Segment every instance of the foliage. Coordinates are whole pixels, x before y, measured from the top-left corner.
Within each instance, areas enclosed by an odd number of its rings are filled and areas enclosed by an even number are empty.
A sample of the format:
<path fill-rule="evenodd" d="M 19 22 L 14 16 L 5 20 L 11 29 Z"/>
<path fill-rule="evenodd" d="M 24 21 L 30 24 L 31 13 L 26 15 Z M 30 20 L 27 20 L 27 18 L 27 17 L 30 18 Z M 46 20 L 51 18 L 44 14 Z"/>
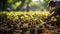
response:
<path fill-rule="evenodd" d="M 40 23 L 40 20 L 48 16 L 49 14 L 49 12 L 45 12 L 47 11 L 43 12 L 0 12 L 0 17 L 2 13 L 3 14 L 6 14 L 8 19 L 13 20 L 18 20 L 20 18 L 26 21 L 26 20 L 30 21 L 28 20 L 36 21 L 34 22 L 39 21 Z M 22 15 L 22 16 L 21 17 L 21 15 Z M 19 16 L 20 16 L 20 17 L 19 18 Z"/>
<path fill-rule="evenodd" d="M 32 1 L 30 0 L 7 0 L 7 7 L 10 7 L 12 9 L 16 8 L 17 10 L 20 9 L 20 8 L 26 6 L 24 5 L 25 3 L 28 4 Z"/>

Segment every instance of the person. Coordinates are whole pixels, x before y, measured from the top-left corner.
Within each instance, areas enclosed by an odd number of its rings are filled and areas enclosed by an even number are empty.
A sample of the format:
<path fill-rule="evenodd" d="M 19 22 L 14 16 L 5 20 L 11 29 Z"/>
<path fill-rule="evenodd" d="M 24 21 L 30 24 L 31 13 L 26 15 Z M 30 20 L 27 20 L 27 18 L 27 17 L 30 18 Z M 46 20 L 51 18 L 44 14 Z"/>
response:
<path fill-rule="evenodd" d="M 50 12 L 51 14 L 55 9 L 55 2 L 54 1 L 50 1 L 49 4 L 50 10 L 49 8 Z"/>
<path fill-rule="evenodd" d="M 57 20 L 55 22 L 56 26 L 60 26 L 60 22 L 59 24 L 60 20 L 60 1 L 56 0 L 55 3 L 55 10 L 50 14 L 51 15 L 47 17 L 47 19 L 51 19 L 52 15 L 53 17 L 54 15 Z"/>

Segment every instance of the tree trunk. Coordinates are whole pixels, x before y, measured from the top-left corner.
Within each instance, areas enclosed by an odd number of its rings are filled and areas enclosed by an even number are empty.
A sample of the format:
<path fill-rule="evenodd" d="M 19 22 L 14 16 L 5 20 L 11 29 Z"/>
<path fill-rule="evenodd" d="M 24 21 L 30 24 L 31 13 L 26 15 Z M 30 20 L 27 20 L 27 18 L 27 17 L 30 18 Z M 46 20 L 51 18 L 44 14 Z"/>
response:
<path fill-rule="evenodd" d="M 24 5 L 25 1 L 26 0 L 21 0 L 21 4 L 17 9 L 17 10 L 21 10 Z"/>
<path fill-rule="evenodd" d="M 1 0 L 0 3 L 0 11 L 4 11 L 6 8 L 6 6 L 7 0 Z"/>
<path fill-rule="evenodd" d="M 0 12 L 2 10 L 3 4 L 2 5 L 3 1 L 4 0 L 1 0 L 0 3 Z"/>
<path fill-rule="evenodd" d="M 3 0 L 3 5 L 2 9 L 3 11 L 6 10 L 6 9 L 7 5 L 6 7 L 7 1 L 8 0 Z"/>

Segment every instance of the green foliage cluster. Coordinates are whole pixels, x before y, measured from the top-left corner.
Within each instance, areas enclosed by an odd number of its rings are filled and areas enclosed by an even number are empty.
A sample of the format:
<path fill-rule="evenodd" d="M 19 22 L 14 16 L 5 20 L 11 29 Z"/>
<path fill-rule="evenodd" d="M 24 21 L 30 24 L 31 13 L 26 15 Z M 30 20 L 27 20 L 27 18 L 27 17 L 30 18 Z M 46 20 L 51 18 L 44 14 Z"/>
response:
<path fill-rule="evenodd" d="M 23 7 L 31 2 L 33 0 L 7 0 L 7 8 L 11 8 L 12 10 L 15 9 L 20 8 L 18 7 Z"/>
<path fill-rule="evenodd" d="M 6 14 L 8 19 L 11 20 L 15 20 L 13 21 L 19 20 L 19 18 L 23 19 L 23 21 L 27 21 L 26 20 L 35 22 L 38 21 L 44 23 L 43 20 L 45 18 L 48 16 L 49 16 L 49 12 L 43 11 L 45 12 L 34 12 L 30 11 L 32 12 L 0 12 L 0 17 L 2 14 Z"/>
<path fill-rule="evenodd" d="M 7 0 L 7 9 L 8 7 L 12 9 L 16 8 L 21 4 L 21 0 Z"/>

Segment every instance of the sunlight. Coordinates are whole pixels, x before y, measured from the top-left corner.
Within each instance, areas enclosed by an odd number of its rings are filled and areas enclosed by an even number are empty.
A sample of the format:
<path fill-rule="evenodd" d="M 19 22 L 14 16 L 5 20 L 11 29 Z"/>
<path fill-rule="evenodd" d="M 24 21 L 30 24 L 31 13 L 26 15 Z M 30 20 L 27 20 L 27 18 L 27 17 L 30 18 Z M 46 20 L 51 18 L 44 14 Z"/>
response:
<path fill-rule="evenodd" d="M 31 0 L 34 2 L 39 1 L 43 2 L 45 0 Z"/>
<path fill-rule="evenodd" d="M 42 3 L 44 0 L 41 0 Z"/>
<path fill-rule="evenodd" d="M 34 2 L 39 0 L 32 0 Z"/>

